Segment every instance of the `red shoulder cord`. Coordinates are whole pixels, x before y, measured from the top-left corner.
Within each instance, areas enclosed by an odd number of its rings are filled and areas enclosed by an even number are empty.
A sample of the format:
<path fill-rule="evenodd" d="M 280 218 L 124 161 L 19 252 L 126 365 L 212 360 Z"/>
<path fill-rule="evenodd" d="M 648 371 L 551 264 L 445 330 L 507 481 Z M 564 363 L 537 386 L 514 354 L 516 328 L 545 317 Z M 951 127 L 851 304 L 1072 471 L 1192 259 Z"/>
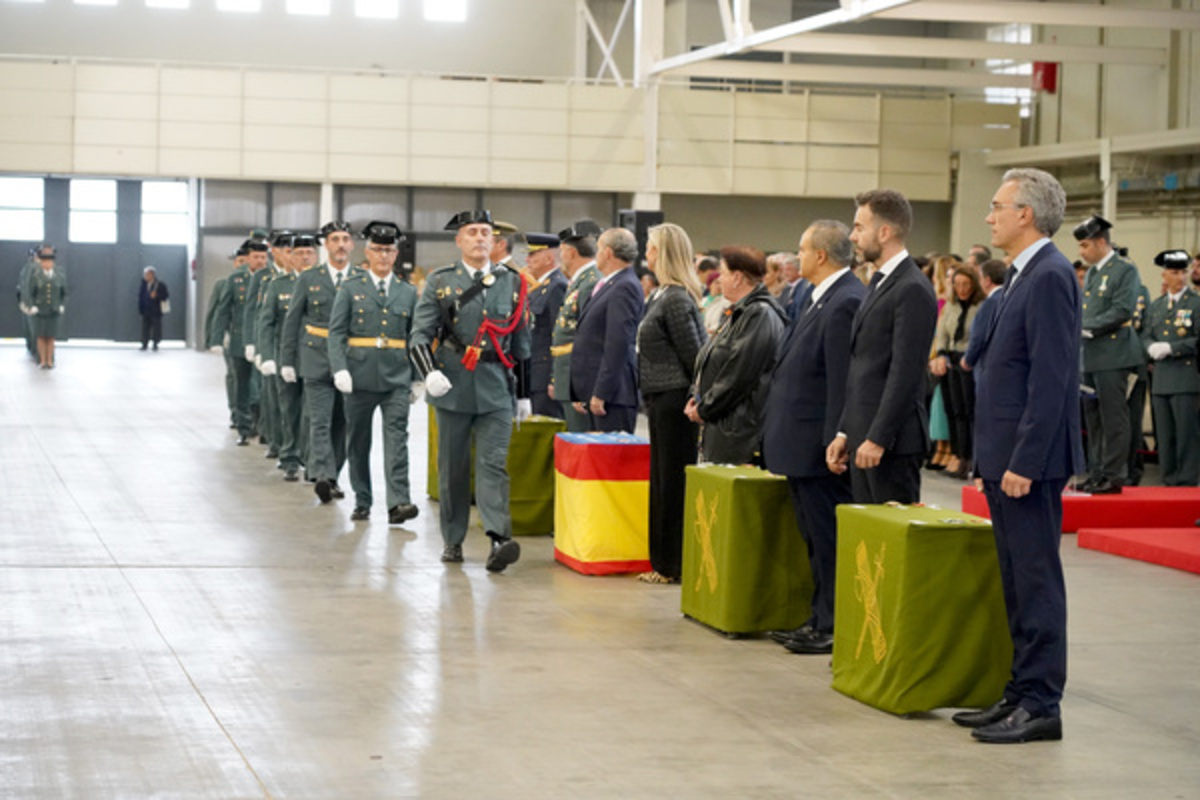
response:
<path fill-rule="evenodd" d="M 522 276 L 518 276 L 520 285 L 517 303 L 511 315 L 501 321 L 486 318 L 479 328 L 471 346 L 467 348 L 462 359 L 463 366 L 470 371 L 474 370 L 482 353 L 481 344 L 485 335 L 490 339 L 501 362 L 507 368 L 512 368 L 515 363 L 502 349 L 499 338 L 510 334 L 516 330 L 523 321 L 527 295 L 527 283 Z"/>

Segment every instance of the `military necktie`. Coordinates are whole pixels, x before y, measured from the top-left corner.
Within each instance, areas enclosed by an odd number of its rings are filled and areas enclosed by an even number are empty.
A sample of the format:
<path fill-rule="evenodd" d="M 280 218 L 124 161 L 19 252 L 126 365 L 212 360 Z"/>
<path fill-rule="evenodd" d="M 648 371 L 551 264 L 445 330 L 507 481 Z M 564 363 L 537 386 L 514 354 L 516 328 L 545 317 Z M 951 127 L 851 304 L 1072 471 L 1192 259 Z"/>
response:
<path fill-rule="evenodd" d="M 379 296 L 381 300 L 386 300 L 387 294 L 387 280 L 380 280 L 378 283 L 378 288 Z"/>
<path fill-rule="evenodd" d="M 339 270 L 335 275 L 335 290 L 340 289 L 340 285 L 342 281 L 343 273 Z"/>

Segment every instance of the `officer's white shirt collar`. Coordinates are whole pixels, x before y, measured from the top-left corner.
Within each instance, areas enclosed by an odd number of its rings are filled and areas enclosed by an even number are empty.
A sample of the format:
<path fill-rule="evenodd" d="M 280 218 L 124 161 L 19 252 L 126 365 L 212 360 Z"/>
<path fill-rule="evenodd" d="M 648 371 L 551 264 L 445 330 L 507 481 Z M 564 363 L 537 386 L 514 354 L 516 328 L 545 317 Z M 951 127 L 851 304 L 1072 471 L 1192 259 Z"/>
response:
<path fill-rule="evenodd" d="M 379 291 L 381 284 L 385 291 L 390 290 L 391 275 L 385 276 L 384 278 L 380 278 L 372 273 L 371 275 L 376 291 Z"/>
<path fill-rule="evenodd" d="M 481 269 L 477 269 L 472 267 L 464 262 L 463 265 L 467 271 L 469 276 L 474 280 L 479 274 L 485 275 L 490 273 L 495 267 L 500 265 L 493 265 L 490 261 Z"/>
<path fill-rule="evenodd" d="M 844 267 L 829 276 L 818 285 L 815 286 L 811 295 L 811 304 L 815 305 L 825 293 L 827 293 L 831 288 L 842 276 L 850 271 L 850 267 Z"/>
<path fill-rule="evenodd" d="M 902 250 L 878 268 L 877 273 L 882 275 L 879 282 L 875 285 L 877 289 L 884 282 L 903 260 L 909 257 L 909 253 L 906 248 Z"/>
<path fill-rule="evenodd" d="M 327 268 L 330 278 L 336 286 L 338 283 L 338 277 L 340 274 L 343 281 L 348 275 L 349 265 L 348 263 L 346 268 L 340 271 L 335 268 L 332 264 L 328 264 Z"/>
<path fill-rule="evenodd" d="M 1169 301 L 1173 304 L 1178 303 L 1183 296 L 1187 293 L 1187 288 L 1185 285 L 1179 292 L 1168 295 Z"/>
<path fill-rule="evenodd" d="M 1097 271 L 1101 270 L 1116 254 L 1115 249 L 1110 249 L 1106 255 L 1098 262 L 1093 266 Z"/>

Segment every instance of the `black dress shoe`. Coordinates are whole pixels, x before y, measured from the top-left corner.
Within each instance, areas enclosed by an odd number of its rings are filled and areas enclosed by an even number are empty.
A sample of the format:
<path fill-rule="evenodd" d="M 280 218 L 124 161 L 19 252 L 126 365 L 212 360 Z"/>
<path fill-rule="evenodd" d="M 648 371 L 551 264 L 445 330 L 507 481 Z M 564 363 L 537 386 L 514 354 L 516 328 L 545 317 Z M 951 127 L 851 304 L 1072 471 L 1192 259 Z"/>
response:
<path fill-rule="evenodd" d="M 290 468 L 285 471 L 284 481 L 289 482 L 299 482 L 299 474 L 297 468 Z"/>
<path fill-rule="evenodd" d="M 279 450 L 273 446 L 268 448 L 264 457 L 268 459 L 277 459 L 279 456 Z"/>
<path fill-rule="evenodd" d="M 245 435 L 239 435 L 237 442 L 236 441 L 237 446 L 248 446 L 249 442 L 249 437 Z"/>
<path fill-rule="evenodd" d="M 1122 493 L 1123 487 L 1119 484 L 1105 479 L 1094 482 L 1086 491 L 1093 495 L 1099 495 L 1118 494 Z"/>
<path fill-rule="evenodd" d="M 314 490 L 320 501 L 323 504 L 330 502 L 331 496 L 331 486 L 330 482 L 324 479 L 319 479 L 315 485 Z"/>
<path fill-rule="evenodd" d="M 417 507 L 412 504 L 399 504 L 388 509 L 389 520 L 389 524 L 396 525 L 401 524 L 410 519 L 417 517 L 419 512 Z"/>
<path fill-rule="evenodd" d="M 997 722 L 1005 718 L 1015 710 L 1017 706 L 1003 698 L 986 709 L 958 712 L 952 716 L 952 720 L 955 724 L 969 728 L 977 728 Z"/>
<path fill-rule="evenodd" d="M 511 538 L 503 538 L 489 534 L 492 539 L 491 551 L 486 562 L 486 569 L 491 572 L 503 572 L 509 565 L 518 561 L 520 557 L 520 545 Z"/>
<path fill-rule="evenodd" d="M 1035 717 L 1023 707 L 1018 707 L 1006 717 L 989 725 L 977 728 L 972 731 L 972 736 L 980 742 L 1005 744 L 1020 743 L 1035 741 L 1056 741 L 1062 739 L 1062 725 L 1060 717 Z"/>
<path fill-rule="evenodd" d="M 440 559 L 444 563 L 461 563 L 463 560 L 462 549 L 461 545 L 452 545 L 446 544 Z"/>
<path fill-rule="evenodd" d="M 330 486 L 331 496 L 335 499 L 343 499 L 345 496 L 344 492 L 339 486 L 336 481 L 331 481 Z"/>
<path fill-rule="evenodd" d="M 797 628 L 786 630 L 778 630 L 768 631 L 768 637 L 777 643 L 782 644 L 799 636 L 805 635 L 812 631 L 812 625 L 809 621 Z"/>
<path fill-rule="evenodd" d="M 798 636 L 783 643 L 784 647 L 789 651 L 796 654 L 824 655 L 833 653 L 833 637 L 831 632 L 827 633 L 813 630 L 806 635 Z"/>
<path fill-rule="evenodd" d="M 349 518 L 353 521 L 361 521 L 368 520 L 370 515 L 370 509 L 363 507 L 356 507 Z"/>

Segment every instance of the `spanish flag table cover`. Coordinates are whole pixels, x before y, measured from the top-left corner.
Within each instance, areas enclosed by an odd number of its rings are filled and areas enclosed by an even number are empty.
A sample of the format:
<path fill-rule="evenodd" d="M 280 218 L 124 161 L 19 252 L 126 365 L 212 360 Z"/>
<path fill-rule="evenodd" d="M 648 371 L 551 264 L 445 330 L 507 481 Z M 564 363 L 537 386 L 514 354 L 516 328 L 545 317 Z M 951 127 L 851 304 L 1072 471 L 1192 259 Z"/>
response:
<path fill-rule="evenodd" d="M 785 478 L 753 467 L 718 465 L 687 466 L 681 593 L 681 613 L 727 634 L 798 628 L 810 614 L 813 586 L 806 546 L 798 529 Z"/>
<path fill-rule="evenodd" d="M 510 510 L 514 535 L 550 534 L 554 529 L 554 436 L 567 427 L 563 420 L 545 416 L 533 416 L 518 424 L 514 421 L 507 461 L 510 483 Z M 429 405 L 429 429 L 427 445 L 427 494 L 436 501 L 439 497 L 437 456 L 438 452 L 436 409 Z M 474 445 L 472 444 L 471 474 L 474 491 Z"/>
<path fill-rule="evenodd" d="M 1000 698 L 1011 671 L 1012 649 L 991 522 L 979 517 L 946 509 L 891 505 L 842 505 L 837 508 L 838 540 L 832 688 L 877 708 L 901 715 L 947 707 L 986 707 Z"/>
<path fill-rule="evenodd" d="M 650 571 L 648 541 L 649 445 L 645 438 L 622 433 L 558 433 L 554 443 L 555 487 L 555 559 L 580 573 L 592 575 Z"/>

